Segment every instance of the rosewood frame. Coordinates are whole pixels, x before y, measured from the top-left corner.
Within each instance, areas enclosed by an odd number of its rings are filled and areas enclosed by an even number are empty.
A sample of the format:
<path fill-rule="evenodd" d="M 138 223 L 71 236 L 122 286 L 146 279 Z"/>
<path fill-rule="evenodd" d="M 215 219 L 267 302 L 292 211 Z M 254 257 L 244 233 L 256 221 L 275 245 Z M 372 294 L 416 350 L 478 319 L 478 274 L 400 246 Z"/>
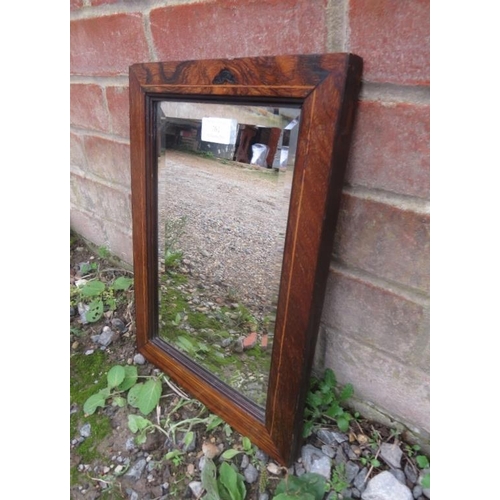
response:
<path fill-rule="evenodd" d="M 134 261 L 137 345 L 142 354 L 200 401 L 280 463 L 288 466 L 296 457 L 301 440 L 304 406 L 320 320 L 356 104 L 361 79 L 362 59 L 352 54 L 331 54 L 288 56 L 134 64 L 130 68 L 130 127 Z M 223 383 L 212 374 L 158 337 L 157 207 L 156 104 L 160 100 L 276 105 L 280 106 L 301 105 L 301 118 L 287 228 L 266 407 L 265 410 Z"/>

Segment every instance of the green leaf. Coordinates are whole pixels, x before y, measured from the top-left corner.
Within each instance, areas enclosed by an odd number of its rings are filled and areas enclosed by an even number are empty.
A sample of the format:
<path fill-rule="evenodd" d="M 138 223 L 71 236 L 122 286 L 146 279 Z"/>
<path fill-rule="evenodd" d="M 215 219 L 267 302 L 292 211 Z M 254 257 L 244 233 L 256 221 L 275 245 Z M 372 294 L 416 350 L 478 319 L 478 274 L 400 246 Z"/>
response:
<path fill-rule="evenodd" d="M 98 280 L 93 280 L 88 282 L 82 287 L 81 292 L 82 296 L 89 297 L 93 297 L 98 296 L 104 292 L 105 288 L 105 284 Z"/>
<path fill-rule="evenodd" d="M 312 421 L 309 421 L 304 423 L 303 433 L 303 437 L 306 438 L 310 436 L 311 435 L 314 424 Z"/>
<path fill-rule="evenodd" d="M 231 500 L 244 500 L 246 493 L 246 489 L 243 482 L 243 477 L 234 470 L 227 462 L 223 462 L 219 469 L 219 484 L 223 486 L 226 490 Z M 222 494 L 222 491 L 219 492 Z"/>
<path fill-rule="evenodd" d="M 158 404 L 161 396 L 162 389 L 162 385 L 160 380 L 156 379 L 149 379 L 143 386 L 139 393 L 138 398 L 137 404 L 139 409 L 144 415 L 148 415 Z"/>
<path fill-rule="evenodd" d="M 135 408 L 138 408 L 138 403 L 139 395 L 144 385 L 142 382 L 133 386 L 129 391 L 127 395 L 127 401 L 129 405 Z"/>
<path fill-rule="evenodd" d="M 233 458 L 235 456 L 241 453 L 242 453 L 242 451 L 234 449 L 230 449 L 221 454 L 221 458 L 223 458 L 225 460 L 229 460 Z"/>
<path fill-rule="evenodd" d="M 194 439 L 194 432 L 192 431 L 188 431 L 185 435 L 183 439 L 184 445 L 184 449 L 187 449 Z"/>
<path fill-rule="evenodd" d="M 370 464 L 374 467 L 379 467 L 381 464 L 379 460 L 374 458 L 370 460 Z"/>
<path fill-rule="evenodd" d="M 104 407 L 105 405 L 105 399 L 103 395 L 99 394 L 95 394 L 91 396 L 85 401 L 83 408 L 84 413 L 87 415 L 91 415 L 95 412 L 98 407 Z"/>
<path fill-rule="evenodd" d="M 322 475 L 315 473 L 306 473 L 299 477 L 291 476 L 281 482 L 276 489 L 276 493 L 284 493 L 295 496 L 295 498 L 310 498 L 314 500 L 321 500 L 324 496 L 327 484 L 325 479 Z"/>
<path fill-rule="evenodd" d="M 108 387 L 113 388 L 118 387 L 122 383 L 125 378 L 125 370 L 123 366 L 119 365 L 114 365 L 109 371 L 107 375 Z"/>
<path fill-rule="evenodd" d="M 430 472 L 429 472 L 425 474 L 424 475 L 422 479 L 421 486 L 426 489 L 430 489 Z"/>
<path fill-rule="evenodd" d="M 339 396 L 339 400 L 342 401 L 344 401 L 351 397 L 353 395 L 354 391 L 352 384 L 347 383 L 343 388 Z"/>
<path fill-rule="evenodd" d="M 215 500 L 220 500 L 218 485 L 216 479 L 216 467 L 212 459 L 206 458 L 205 465 L 201 473 L 201 481 L 204 489 L 206 490 L 207 494 L 205 498 Z"/>
<path fill-rule="evenodd" d="M 427 457 L 423 455 L 417 455 L 415 459 L 419 467 L 422 469 L 429 467 L 429 461 Z"/>
<path fill-rule="evenodd" d="M 128 417 L 128 426 L 132 433 L 137 433 L 137 432 L 145 429 L 149 426 L 151 426 L 151 422 L 143 417 L 139 415 L 129 414 Z"/>
<path fill-rule="evenodd" d="M 273 500 L 316 500 L 314 496 L 311 494 L 307 493 L 303 493 L 299 495 L 293 494 L 284 493 L 280 493 L 279 495 L 273 497 Z"/>
<path fill-rule="evenodd" d="M 126 399 L 122 397 L 118 396 L 117 396 L 113 398 L 113 400 L 112 404 L 121 408 L 125 407 L 126 403 Z"/>
<path fill-rule="evenodd" d="M 217 416 L 213 415 L 211 419 L 209 424 L 207 425 L 206 430 L 209 431 L 213 430 L 215 428 L 224 423 L 224 420 L 221 418 Z"/>
<path fill-rule="evenodd" d="M 124 367 L 125 372 L 125 376 L 123 380 L 118 387 L 119 390 L 124 391 L 129 389 L 134 386 L 137 381 L 138 377 L 137 366 L 130 366 L 128 365 Z"/>
<path fill-rule="evenodd" d="M 122 276 L 116 279 L 111 287 L 115 290 L 128 290 L 132 285 L 134 281 L 133 279 Z"/>
<path fill-rule="evenodd" d="M 183 336 L 178 336 L 177 340 L 176 338 L 176 343 L 178 347 L 182 350 L 189 352 L 187 353 L 192 353 L 195 351 L 194 346 L 191 342 L 190 340 Z"/>
<path fill-rule="evenodd" d="M 326 414 L 330 417 L 335 418 L 341 416 L 344 412 L 343 410 L 338 403 L 339 402 L 333 402 L 326 412 Z"/>
<path fill-rule="evenodd" d="M 102 299 L 94 299 L 89 305 L 89 310 L 87 311 L 85 316 L 88 322 L 92 323 L 97 321 L 101 318 L 103 314 L 104 306 Z"/>
<path fill-rule="evenodd" d="M 349 419 L 347 418 L 345 412 L 344 414 L 338 417 L 337 417 L 336 421 L 337 425 L 342 432 L 347 432 L 349 428 Z"/>
<path fill-rule="evenodd" d="M 333 388 L 335 387 L 337 383 L 335 375 L 333 371 L 329 368 L 327 368 L 324 373 L 324 377 L 323 377 L 325 382 L 329 387 Z"/>
<path fill-rule="evenodd" d="M 243 437 L 242 439 L 242 443 L 243 449 L 247 452 L 251 450 L 252 446 L 250 439 L 247 437 Z"/>

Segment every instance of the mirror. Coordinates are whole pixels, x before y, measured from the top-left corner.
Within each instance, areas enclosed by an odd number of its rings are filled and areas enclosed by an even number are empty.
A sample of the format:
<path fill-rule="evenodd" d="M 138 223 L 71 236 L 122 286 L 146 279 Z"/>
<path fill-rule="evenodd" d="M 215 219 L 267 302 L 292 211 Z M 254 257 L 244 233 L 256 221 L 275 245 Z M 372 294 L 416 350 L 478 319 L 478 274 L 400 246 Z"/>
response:
<path fill-rule="evenodd" d="M 300 109 L 224 104 L 161 101 L 157 103 L 158 185 L 158 230 L 159 336 L 243 395 L 265 408 L 290 196 L 299 125 Z"/>
<path fill-rule="evenodd" d="M 137 342 L 140 352 L 191 394 L 280 463 L 287 465 L 294 459 L 300 444 L 304 405 L 319 324 L 361 72 L 361 58 L 350 54 L 327 54 L 321 55 L 272 57 L 135 64 L 130 69 L 130 110 L 134 263 Z"/>

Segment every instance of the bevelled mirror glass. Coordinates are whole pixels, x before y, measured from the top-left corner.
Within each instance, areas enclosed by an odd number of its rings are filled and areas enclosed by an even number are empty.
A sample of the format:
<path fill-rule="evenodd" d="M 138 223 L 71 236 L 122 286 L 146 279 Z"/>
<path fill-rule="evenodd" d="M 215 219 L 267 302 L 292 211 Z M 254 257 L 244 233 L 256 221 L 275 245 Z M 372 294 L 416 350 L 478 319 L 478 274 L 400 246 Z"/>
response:
<path fill-rule="evenodd" d="M 130 67 L 131 141 L 134 261 L 138 349 L 151 361 L 223 419 L 282 464 L 290 464 L 300 443 L 303 408 L 317 335 L 361 71 L 361 59 L 349 54 L 312 55 L 136 64 Z"/>

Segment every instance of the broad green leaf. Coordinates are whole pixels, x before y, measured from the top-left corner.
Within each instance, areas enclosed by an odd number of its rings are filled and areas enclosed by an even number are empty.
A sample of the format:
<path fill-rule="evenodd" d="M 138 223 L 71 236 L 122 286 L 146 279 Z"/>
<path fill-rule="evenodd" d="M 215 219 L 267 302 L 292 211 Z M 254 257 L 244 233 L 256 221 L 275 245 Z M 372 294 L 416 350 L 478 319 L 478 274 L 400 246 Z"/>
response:
<path fill-rule="evenodd" d="M 144 429 L 151 425 L 151 422 L 143 417 L 139 415 L 129 414 L 128 417 L 128 426 L 132 433 L 135 433 Z"/>
<path fill-rule="evenodd" d="M 108 387 L 113 388 L 118 387 L 122 383 L 125 378 L 125 370 L 123 366 L 119 365 L 114 365 L 109 371 L 107 375 Z"/>
<path fill-rule="evenodd" d="M 429 472 L 425 474 L 424 475 L 422 479 L 421 486 L 426 489 L 430 489 L 430 472 Z"/>
<path fill-rule="evenodd" d="M 207 494 L 205 498 L 216 500 L 220 500 L 218 485 L 216 479 L 216 467 L 212 459 L 206 458 L 205 465 L 201 473 L 201 481 L 204 489 L 206 490 Z"/>
<path fill-rule="evenodd" d="M 147 440 L 146 432 L 145 431 L 142 431 L 136 436 L 135 440 L 136 444 L 140 445 L 145 443 Z"/>
<path fill-rule="evenodd" d="M 104 407 L 105 405 L 105 399 L 103 395 L 99 394 L 94 394 L 88 398 L 84 404 L 83 409 L 84 413 L 87 415 L 91 415 L 95 412 L 98 407 Z"/>
<path fill-rule="evenodd" d="M 132 285 L 134 281 L 133 279 L 122 276 L 116 279 L 111 287 L 115 290 L 128 290 Z"/>
<path fill-rule="evenodd" d="M 321 500 L 324 496 L 326 488 L 326 480 L 322 475 L 315 473 L 306 473 L 299 477 L 293 476 L 288 476 L 287 479 L 281 481 L 277 487 L 275 493 L 278 494 L 288 494 L 292 498 L 309 498 L 312 500 Z"/>
<path fill-rule="evenodd" d="M 88 282 L 83 286 L 81 290 L 81 294 L 86 297 L 93 297 L 98 296 L 104 292 L 105 288 L 105 284 L 98 280 L 93 280 Z"/>
<path fill-rule="evenodd" d="M 353 395 L 354 391 L 352 384 L 348 383 L 343 388 L 339 396 L 339 401 L 344 401 L 351 397 Z"/>
<path fill-rule="evenodd" d="M 312 421 L 308 421 L 304 423 L 303 433 L 303 437 L 306 438 L 310 436 L 311 435 L 314 424 Z"/>
<path fill-rule="evenodd" d="M 185 435 L 183 439 L 184 444 L 185 448 L 183 449 L 187 449 L 193 441 L 194 439 L 194 432 L 192 431 L 188 431 Z"/>
<path fill-rule="evenodd" d="M 224 420 L 221 418 L 217 416 L 213 416 L 213 418 L 211 418 L 210 422 L 207 426 L 206 430 L 209 431 L 213 430 L 215 428 L 224 423 Z"/>
<path fill-rule="evenodd" d="M 99 390 L 98 394 L 104 397 L 105 399 L 109 397 L 111 393 L 110 388 L 108 387 L 102 388 L 104 389 Z"/>
<path fill-rule="evenodd" d="M 333 418 L 341 416 L 344 413 L 343 410 L 337 402 L 333 402 L 326 412 L 326 415 Z"/>
<path fill-rule="evenodd" d="M 349 419 L 344 415 L 337 417 L 336 421 L 337 425 L 342 432 L 347 432 L 349 428 Z"/>
<path fill-rule="evenodd" d="M 165 455 L 165 459 L 168 460 L 170 460 L 176 457 L 182 456 L 183 452 L 179 450 L 174 450 L 170 452 L 169 452 Z"/>
<path fill-rule="evenodd" d="M 252 446 L 250 439 L 247 437 L 243 437 L 242 440 L 242 445 L 244 450 L 247 451 L 247 452 L 251 450 Z"/>
<path fill-rule="evenodd" d="M 157 405 L 160 399 L 162 390 L 162 385 L 160 380 L 154 379 L 149 379 L 143 386 L 139 393 L 138 398 L 137 404 L 139 409 L 144 415 L 148 415 Z"/>
<path fill-rule="evenodd" d="M 426 456 L 422 455 L 418 455 L 415 459 L 419 467 L 422 469 L 429 467 L 429 461 Z"/>
<path fill-rule="evenodd" d="M 245 496 L 244 494 L 242 497 L 241 483 L 244 482 L 242 478 L 227 462 L 223 462 L 219 469 L 219 484 L 223 486 L 229 496 L 229 500 L 244 500 Z M 220 489 L 221 497 L 225 496 Z M 243 484 L 244 489 L 244 493 L 246 494 L 246 489 Z"/>
<path fill-rule="evenodd" d="M 89 305 L 89 310 L 87 311 L 85 316 L 88 322 L 92 323 L 97 321 L 101 318 L 103 314 L 104 306 L 102 299 L 94 299 Z"/>
<path fill-rule="evenodd" d="M 176 341 L 177 346 L 183 350 L 189 352 L 187 353 L 191 353 L 195 350 L 193 345 L 190 340 L 183 336 L 178 336 L 177 340 Z"/>
<path fill-rule="evenodd" d="M 225 460 L 229 460 L 231 459 L 242 452 L 242 451 L 234 449 L 230 449 L 221 454 L 221 458 L 223 458 Z"/>
<path fill-rule="evenodd" d="M 129 391 L 127 395 L 127 400 L 128 404 L 135 408 L 138 408 L 138 401 L 139 395 L 142 389 L 144 384 L 142 382 L 133 386 Z"/>
<path fill-rule="evenodd" d="M 138 377 L 137 366 L 130 366 L 128 365 L 124 367 L 125 372 L 125 376 L 123 380 L 117 388 L 122 391 L 126 391 L 132 387 L 137 381 Z"/>

